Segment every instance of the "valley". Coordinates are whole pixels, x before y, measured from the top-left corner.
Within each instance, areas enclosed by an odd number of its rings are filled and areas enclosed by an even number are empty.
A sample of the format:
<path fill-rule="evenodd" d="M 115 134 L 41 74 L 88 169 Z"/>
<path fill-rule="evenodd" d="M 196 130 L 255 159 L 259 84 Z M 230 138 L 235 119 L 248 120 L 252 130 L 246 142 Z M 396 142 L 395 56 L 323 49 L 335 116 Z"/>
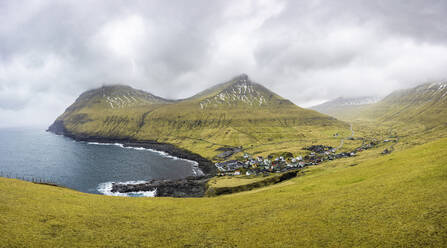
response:
<path fill-rule="evenodd" d="M 143 145 L 167 152 L 179 157 L 189 159 L 189 151 L 200 160 L 199 165 L 208 177 L 215 176 L 233 176 L 264 177 L 272 173 L 283 173 L 328 161 L 357 155 L 357 153 L 375 147 L 383 147 L 382 155 L 386 155 L 399 147 L 421 144 L 444 136 L 446 124 L 441 122 L 436 128 L 428 127 L 425 117 L 412 122 L 405 119 L 413 109 L 436 104 L 445 104 L 446 88 L 443 83 L 424 84 L 415 88 L 393 93 L 383 99 L 371 97 L 351 99 L 338 98 L 313 108 L 336 116 L 343 121 L 308 110 L 299 107 L 270 91 L 261 85 L 251 81 L 247 75 L 242 74 L 227 82 L 219 84 L 184 100 L 169 100 L 125 86 L 107 86 L 85 92 L 50 126 L 49 131 L 65 135 L 78 140 L 114 142 Z M 320 152 L 310 152 L 307 147 L 324 146 L 329 148 Z M 118 189 L 125 191 L 140 185 L 129 185 Z M 402 109 L 396 120 L 390 112 Z M 155 182 L 142 187 L 151 189 L 160 183 Z M 444 120 L 444 115 L 438 118 Z"/>
<path fill-rule="evenodd" d="M 447 1 L 434 0 L 414 1 L 341 1 L 247 0 L 214 1 L 154 0 L 146 1 L 0 0 L 0 248 L 91 248 L 153 247 L 158 248 L 301 248 L 334 247 L 385 248 L 408 247 L 447 248 L 447 24 Z"/>
<path fill-rule="evenodd" d="M 166 146 L 185 151 L 208 163 L 216 172 L 207 171 L 206 188 L 194 188 L 206 197 L 190 198 L 160 197 L 156 198 L 125 198 L 86 194 L 64 188 L 24 182 L 19 180 L 0 178 L 0 228 L 4 242 L 10 246 L 24 245 L 65 246 L 96 246 L 111 244 L 115 246 L 183 246 L 206 247 L 256 246 L 285 247 L 310 246 L 422 246 L 445 247 L 447 190 L 447 133 L 443 95 L 432 86 L 407 90 L 411 97 L 394 93 L 377 102 L 361 106 L 362 111 L 356 108 L 340 109 L 345 115 L 339 119 L 301 108 L 255 84 L 244 87 L 246 76 L 240 76 L 230 81 L 183 100 L 170 100 L 130 93 L 109 98 L 97 94 L 98 89 L 82 96 L 56 120 L 48 130 L 77 139 L 102 139 L 123 142 L 130 141 L 138 145 L 153 144 L 153 148 Z M 225 163 L 232 160 L 244 163 L 236 176 L 235 171 L 225 174 L 214 163 Z M 260 168 L 265 159 L 280 166 L 270 168 L 269 174 L 254 174 L 253 164 Z M 425 90 L 441 95 L 440 100 L 420 97 L 414 91 L 425 95 Z M 300 162 L 310 165 L 299 167 Z M 108 87 L 99 90 L 107 93 Z M 165 191 L 172 194 L 168 185 Z M 247 161 L 251 168 L 244 168 Z"/>

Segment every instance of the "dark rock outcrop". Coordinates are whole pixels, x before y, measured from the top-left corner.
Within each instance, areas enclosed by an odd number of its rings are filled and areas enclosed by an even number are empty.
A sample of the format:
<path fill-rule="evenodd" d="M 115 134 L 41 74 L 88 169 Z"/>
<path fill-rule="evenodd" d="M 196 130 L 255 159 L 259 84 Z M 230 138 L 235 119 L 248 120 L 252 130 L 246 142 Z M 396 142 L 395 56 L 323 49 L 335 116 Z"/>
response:
<path fill-rule="evenodd" d="M 233 154 L 238 153 L 242 151 L 242 147 L 222 147 L 215 150 L 218 151 L 222 151 L 222 153 L 218 154 L 216 157 L 216 158 L 221 159 L 226 159 L 232 156 Z"/>
<path fill-rule="evenodd" d="M 54 133 L 58 135 L 65 135 L 63 134 L 68 133 L 66 129 L 62 120 L 56 120 L 52 125 L 51 124 L 47 130 L 48 131 Z"/>
<path fill-rule="evenodd" d="M 155 196 L 160 197 L 204 197 L 206 190 L 206 184 L 210 177 L 189 177 L 184 179 L 172 180 L 152 180 L 148 182 L 144 183 L 132 184 L 126 184 L 114 183 L 112 186 L 112 192 L 117 192 L 124 193 L 144 191 L 151 191 L 156 190 Z"/>

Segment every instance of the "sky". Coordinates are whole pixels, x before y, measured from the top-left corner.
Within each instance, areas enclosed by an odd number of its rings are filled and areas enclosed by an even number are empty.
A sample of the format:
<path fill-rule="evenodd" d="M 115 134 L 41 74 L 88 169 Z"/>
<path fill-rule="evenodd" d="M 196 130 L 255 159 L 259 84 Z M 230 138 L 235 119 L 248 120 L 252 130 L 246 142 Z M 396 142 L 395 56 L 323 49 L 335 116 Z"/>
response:
<path fill-rule="evenodd" d="M 311 1 L 289 0 L 210 0 L 130 1 L 101 0 L 90 1 L 0 0 L 0 127 L 21 126 L 47 126 L 71 104 L 83 91 L 107 84 L 126 84 L 169 99 L 185 98 L 216 84 L 224 82 L 242 73 L 248 74 L 250 78 L 300 106 L 306 107 L 339 97 L 384 96 L 397 89 L 412 87 L 425 82 L 447 79 L 447 1 L 441 0 L 364 0 Z"/>

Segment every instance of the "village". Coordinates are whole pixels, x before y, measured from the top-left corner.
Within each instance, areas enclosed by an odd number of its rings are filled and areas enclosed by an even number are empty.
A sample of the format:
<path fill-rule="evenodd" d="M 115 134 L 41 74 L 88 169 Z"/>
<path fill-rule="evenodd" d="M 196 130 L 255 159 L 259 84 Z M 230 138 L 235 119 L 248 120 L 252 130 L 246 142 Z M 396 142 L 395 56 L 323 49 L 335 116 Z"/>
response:
<path fill-rule="evenodd" d="M 380 143 L 375 140 L 369 142 L 365 142 L 359 147 L 349 152 L 341 152 L 337 153 L 337 149 L 330 146 L 320 145 L 314 145 L 304 148 L 306 155 L 299 155 L 295 157 L 289 152 L 285 152 L 280 155 L 275 157 L 271 155 L 267 157 L 258 156 L 254 157 L 249 154 L 245 153 L 242 158 L 215 163 L 218 171 L 217 176 L 233 176 L 244 175 L 248 176 L 255 175 L 267 176 L 271 173 L 281 173 L 290 170 L 294 170 L 321 163 L 326 161 L 355 156 L 359 152 L 375 147 Z"/>

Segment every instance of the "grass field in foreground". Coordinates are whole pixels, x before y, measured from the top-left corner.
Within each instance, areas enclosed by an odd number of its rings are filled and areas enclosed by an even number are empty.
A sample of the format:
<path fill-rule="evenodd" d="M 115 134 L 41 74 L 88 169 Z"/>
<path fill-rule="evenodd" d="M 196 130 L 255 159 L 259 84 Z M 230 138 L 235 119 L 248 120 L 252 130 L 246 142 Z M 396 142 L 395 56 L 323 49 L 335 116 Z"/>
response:
<path fill-rule="evenodd" d="M 208 182 L 209 187 L 218 187 L 216 188 L 223 187 L 233 187 L 261 181 L 273 176 L 266 177 L 260 176 L 248 176 L 243 175 L 239 176 L 233 176 L 215 177 Z"/>
<path fill-rule="evenodd" d="M 91 246 L 110 247 L 142 246 L 153 247 L 305 247 L 318 246 L 333 247 L 337 246 L 388 247 L 447 247 L 447 138 L 383 156 L 376 149 L 368 151 L 354 158 L 342 159 L 310 168 L 304 175 L 276 185 L 252 191 L 212 198 L 185 199 L 163 198 L 125 198 L 86 194 L 67 189 L 0 178 L 0 246 L 7 247 L 87 247 Z"/>

